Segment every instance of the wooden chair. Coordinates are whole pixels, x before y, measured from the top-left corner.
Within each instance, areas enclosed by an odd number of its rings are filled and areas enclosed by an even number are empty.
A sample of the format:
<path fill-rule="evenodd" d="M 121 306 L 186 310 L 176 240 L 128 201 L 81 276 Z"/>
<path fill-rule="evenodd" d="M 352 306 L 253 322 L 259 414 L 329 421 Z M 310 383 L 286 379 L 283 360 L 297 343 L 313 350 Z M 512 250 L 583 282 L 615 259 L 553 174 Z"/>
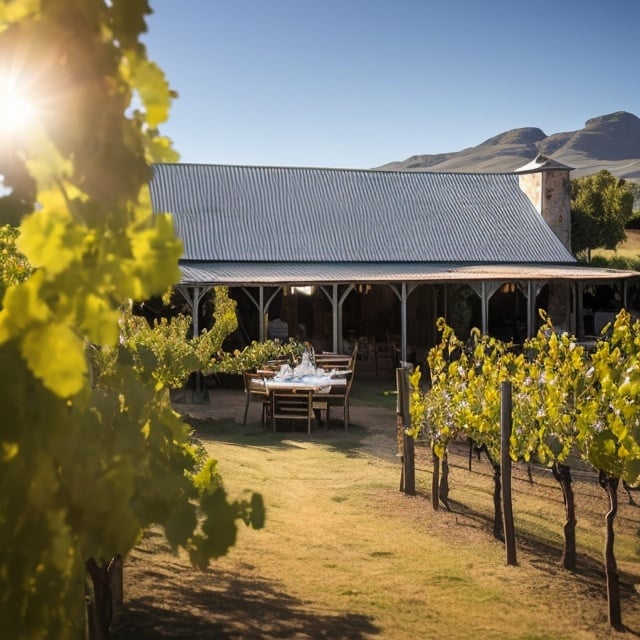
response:
<path fill-rule="evenodd" d="M 287 421 L 306 421 L 307 425 L 307 433 L 311 434 L 311 421 L 314 417 L 313 404 L 313 391 L 301 391 L 303 390 L 290 391 L 283 390 L 271 392 L 271 407 L 270 409 L 273 431 L 277 431 L 277 424 L 278 420 Z"/>
<path fill-rule="evenodd" d="M 367 361 L 373 358 L 375 351 L 375 339 L 372 338 L 370 341 L 368 337 L 362 336 L 358 338 L 357 346 L 358 344 L 358 349 L 356 353 L 359 360 Z"/>
<path fill-rule="evenodd" d="M 355 364 L 358 358 L 358 355 L 360 346 L 358 342 L 356 342 L 353 349 L 351 356 L 350 363 L 349 362 L 350 366 L 351 369 L 355 369 Z"/>
<path fill-rule="evenodd" d="M 275 371 L 279 370 L 282 364 L 288 364 L 290 360 L 288 357 L 284 357 L 275 358 L 267 360 L 263 365 L 263 368 L 269 368 Z"/>
<path fill-rule="evenodd" d="M 391 377 L 391 375 L 395 370 L 395 348 L 393 344 L 389 343 L 377 343 L 375 348 L 376 360 L 376 377 L 380 377 L 383 372 L 387 377 Z"/>
<path fill-rule="evenodd" d="M 262 377 L 257 373 L 243 372 L 244 390 L 246 397 L 246 401 L 244 413 L 243 425 L 246 425 L 249 406 L 251 402 L 260 402 L 262 405 L 262 411 L 261 422 L 265 424 L 270 406 L 269 395 Z"/>
<path fill-rule="evenodd" d="M 343 368 L 349 368 L 351 361 L 351 356 L 343 354 L 316 354 L 316 366 L 321 367 L 327 370 L 334 368 L 338 369 Z"/>
<path fill-rule="evenodd" d="M 342 407 L 343 411 L 343 419 L 345 432 L 348 430 L 350 416 L 349 411 L 349 404 L 350 394 L 354 376 L 353 372 L 347 375 L 347 385 L 339 387 L 334 386 L 328 394 L 322 394 L 322 400 L 326 405 L 326 414 L 327 428 L 329 427 L 331 419 L 331 407 Z"/>

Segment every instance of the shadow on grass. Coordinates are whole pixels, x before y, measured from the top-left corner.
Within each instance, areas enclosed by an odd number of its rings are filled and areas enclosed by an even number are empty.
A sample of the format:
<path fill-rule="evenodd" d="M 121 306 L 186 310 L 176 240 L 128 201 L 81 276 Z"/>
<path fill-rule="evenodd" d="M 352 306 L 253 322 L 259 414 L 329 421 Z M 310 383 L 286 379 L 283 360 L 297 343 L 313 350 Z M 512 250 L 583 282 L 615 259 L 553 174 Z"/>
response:
<path fill-rule="evenodd" d="M 363 446 L 363 441 L 366 436 L 366 429 L 351 424 L 347 433 L 341 425 L 315 427 L 310 436 L 306 432 L 291 430 L 287 431 L 281 430 L 275 432 L 259 424 L 251 423 L 244 426 L 238 424 L 232 420 L 200 420 L 186 416 L 185 420 L 194 430 L 196 438 L 211 440 L 227 444 L 235 444 L 241 446 L 275 449 L 291 449 L 311 443 L 324 445 L 337 452 L 351 455 Z"/>
<path fill-rule="evenodd" d="M 541 571 L 552 580 L 574 581 L 581 585 L 582 589 L 593 597 L 595 602 L 600 601 L 606 608 L 606 578 L 602 561 L 587 554 L 578 552 L 575 570 L 571 571 L 563 568 L 561 564 L 562 549 L 552 545 L 534 534 L 529 533 L 525 534 L 516 530 L 516 552 L 526 557 L 531 566 Z M 456 525 L 461 526 L 469 526 L 486 530 L 487 536 L 493 537 L 493 513 L 480 512 L 459 501 L 449 499 L 451 513 L 464 519 L 456 518 Z M 635 599 L 637 595 L 635 584 L 637 577 L 624 571 L 619 571 L 619 587 L 624 620 L 625 603 Z M 636 637 L 640 637 L 640 624 L 633 622 L 633 628 L 623 625 L 622 630 Z M 498 545 L 504 543 L 494 538 Z M 563 523 L 558 523 L 561 529 Z"/>
<path fill-rule="evenodd" d="M 193 571 L 193 576 L 186 584 L 183 578 L 179 582 L 175 576 L 184 575 L 184 566 L 168 562 L 159 570 L 147 571 L 145 578 L 154 582 L 148 596 L 128 599 L 125 606 L 116 614 L 110 636 L 114 640 L 240 639 L 323 638 L 358 640 L 380 634 L 382 630 L 375 625 L 370 617 L 350 613 L 334 615 L 312 611 L 308 604 L 278 589 L 277 585 L 259 577 L 244 578 L 227 572 L 211 570 L 204 572 Z M 173 610 L 172 605 L 178 598 L 181 604 L 180 610 Z"/>

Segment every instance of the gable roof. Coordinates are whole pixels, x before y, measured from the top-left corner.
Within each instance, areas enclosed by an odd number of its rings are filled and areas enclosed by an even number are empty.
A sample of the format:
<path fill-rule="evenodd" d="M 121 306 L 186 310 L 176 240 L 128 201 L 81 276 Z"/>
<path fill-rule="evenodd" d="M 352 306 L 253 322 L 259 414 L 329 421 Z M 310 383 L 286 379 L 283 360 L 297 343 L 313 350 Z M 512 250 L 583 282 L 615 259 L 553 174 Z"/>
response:
<path fill-rule="evenodd" d="M 574 259 L 551 230 L 518 185 L 517 174 L 482 174 L 403 172 L 311 168 L 178 164 L 155 164 L 150 187 L 154 212 L 172 212 L 176 230 L 184 245 L 183 261 L 207 262 L 294 263 L 527 263 L 550 264 L 576 263 Z"/>
<path fill-rule="evenodd" d="M 535 159 L 519 168 L 515 170 L 516 174 L 532 173 L 537 172 L 553 170 L 561 170 L 572 171 L 573 168 L 548 157 L 543 154 L 538 154 Z"/>

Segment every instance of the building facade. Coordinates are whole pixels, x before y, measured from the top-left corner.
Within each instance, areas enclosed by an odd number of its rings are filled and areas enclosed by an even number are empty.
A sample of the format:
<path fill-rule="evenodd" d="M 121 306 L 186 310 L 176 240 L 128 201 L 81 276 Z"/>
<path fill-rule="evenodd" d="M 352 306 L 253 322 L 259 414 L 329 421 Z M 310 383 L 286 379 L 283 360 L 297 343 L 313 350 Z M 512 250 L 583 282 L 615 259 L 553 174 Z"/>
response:
<path fill-rule="evenodd" d="M 355 340 L 394 341 L 403 359 L 419 359 L 435 341 L 435 319 L 443 315 L 461 335 L 472 326 L 517 342 L 536 332 L 539 308 L 551 309 L 554 323 L 575 333 L 582 332 L 582 286 L 586 283 L 614 283 L 619 287 L 639 274 L 580 266 L 570 252 L 570 168 L 540 156 L 516 172 L 480 174 L 376 171 L 293 167 L 251 167 L 220 165 L 156 164 L 150 186 L 154 212 L 170 212 L 184 247 L 179 288 L 193 309 L 195 331 L 199 330 L 199 304 L 208 290 L 217 285 L 227 285 L 238 302 L 242 341 L 266 339 L 277 325 L 290 336 L 312 340 L 323 350 L 348 351 Z"/>

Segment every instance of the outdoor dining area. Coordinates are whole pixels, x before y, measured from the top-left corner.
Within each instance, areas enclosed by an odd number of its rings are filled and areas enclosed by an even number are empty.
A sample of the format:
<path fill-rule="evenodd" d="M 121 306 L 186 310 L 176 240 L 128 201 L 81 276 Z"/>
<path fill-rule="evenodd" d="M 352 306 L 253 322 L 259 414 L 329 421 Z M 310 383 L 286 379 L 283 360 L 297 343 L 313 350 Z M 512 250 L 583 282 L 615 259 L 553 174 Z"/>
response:
<path fill-rule="evenodd" d="M 357 347 L 351 355 L 332 353 L 315 353 L 312 349 L 303 351 L 299 363 L 281 359 L 268 361 L 254 372 L 243 371 L 244 389 L 246 397 L 243 424 L 246 426 L 250 405 L 257 402 L 261 407 L 261 420 L 264 427 L 274 431 L 295 429 L 297 425 L 304 427 L 310 435 L 313 423 L 318 427 L 329 427 L 331 423 L 337 421 L 342 423 L 346 432 L 349 425 L 349 399 L 354 375 Z"/>

